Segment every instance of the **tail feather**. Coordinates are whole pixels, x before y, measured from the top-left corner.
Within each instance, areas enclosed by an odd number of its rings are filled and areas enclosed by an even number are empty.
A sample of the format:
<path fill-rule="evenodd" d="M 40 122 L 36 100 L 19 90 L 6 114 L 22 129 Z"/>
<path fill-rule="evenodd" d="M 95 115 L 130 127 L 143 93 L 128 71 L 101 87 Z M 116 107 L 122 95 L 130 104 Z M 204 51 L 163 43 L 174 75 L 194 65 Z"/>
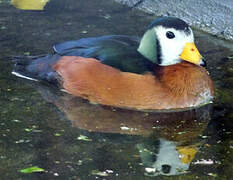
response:
<path fill-rule="evenodd" d="M 29 73 L 26 69 L 27 66 L 34 60 L 41 57 L 42 56 L 14 56 L 13 58 L 13 62 L 15 62 L 14 68 L 12 72 L 12 74 L 18 76 L 16 77 L 24 78 L 30 80 L 38 81 L 37 79 L 30 77 L 33 75 Z"/>
<path fill-rule="evenodd" d="M 12 74 L 16 75 L 16 76 L 30 80 L 39 81 L 48 81 L 53 83 L 57 83 L 58 78 L 58 74 L 53 70 L 53 66 L 60 58 L 60 56 L 56 54 L 52 54 L 54 55 L 50 55 L 30 56 L 18 56 L 14 57 L 13 62 L 14 60 L 15 64 Z"/>
<path fill-rule="evenodd" d="M 15 71 L 12 71 L 12 74 L 18 77 L 30 80 L 34 81 L 38 81 L 39 80 L 29 77 L 28 77 L 19 73 Z"/>

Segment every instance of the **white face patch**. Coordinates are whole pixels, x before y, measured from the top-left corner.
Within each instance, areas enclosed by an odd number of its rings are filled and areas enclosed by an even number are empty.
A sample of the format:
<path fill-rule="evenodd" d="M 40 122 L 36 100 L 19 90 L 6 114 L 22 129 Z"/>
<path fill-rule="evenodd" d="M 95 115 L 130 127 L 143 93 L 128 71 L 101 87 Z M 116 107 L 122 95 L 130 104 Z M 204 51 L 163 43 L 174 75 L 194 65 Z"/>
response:
<path fill-rule="evenodd" d="M 153 28 L 157 36 L 157 38 L 160 44 L 161 50 L 161 59 L 162 61 L 160 65 L 164 66 L 169 65 L 175 64 L 181 62 L 180 58 L 179 57 L 183 50 L 186 43 L 190 43 L 194 42 L 193 32 L 192 31 L 189 27 L 190 33 L 188 33 L 182 30 L 177 30 L 173 28 L 168 28 L 161 26 L 157 26 Z M 175 36 L 174 38 L 169 39 L 166 35 L 167 32 L 171 31 Z"/>

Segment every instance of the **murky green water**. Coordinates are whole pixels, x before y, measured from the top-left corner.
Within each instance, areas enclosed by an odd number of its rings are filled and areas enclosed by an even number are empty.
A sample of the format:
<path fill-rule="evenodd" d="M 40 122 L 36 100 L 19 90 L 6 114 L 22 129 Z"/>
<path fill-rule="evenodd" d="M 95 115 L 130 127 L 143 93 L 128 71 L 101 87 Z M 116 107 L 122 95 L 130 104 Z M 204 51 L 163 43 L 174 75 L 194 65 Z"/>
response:
<path fill-rule="evenodd" d="M 85 37 L 112 34 L 142 35 L 146 27 L 154 17 L 135 10 L 130 11 L 127 7 L 122 6 L 111 1 L 101 0 L 71 0 L 67 1 L 53 0 L 47 4 L 44 11 L 25 11 L 17 9 L 4 0 L 0 2 L 0 179 L 105 179 L 135 180 L 148 179 L 231 179 L 233 170 L 233 137 L 232 133 L 233 123 L 233 43 L 222 40 L 204 33 L 195 31 L 197 46 L 205 57 L 208 63 L 207 67 L 216 85 L 217 93 L 216 101 L 213 105 L 190 111 L 173 113 L 147 113 L 116 109 L 97 105 L 92 105 L 81 99 L 75 98 L 44 85 L 35 83 L 20 79 L 11 75 L 13 64 L 11 56 L 20 55 L 30 55 L 45 54 L 51 51 L 52 45 L 63 41 Z M 24 174 L 18 171 L 33 166 L 37 166 L 44 169 L 44 172 Z"/>

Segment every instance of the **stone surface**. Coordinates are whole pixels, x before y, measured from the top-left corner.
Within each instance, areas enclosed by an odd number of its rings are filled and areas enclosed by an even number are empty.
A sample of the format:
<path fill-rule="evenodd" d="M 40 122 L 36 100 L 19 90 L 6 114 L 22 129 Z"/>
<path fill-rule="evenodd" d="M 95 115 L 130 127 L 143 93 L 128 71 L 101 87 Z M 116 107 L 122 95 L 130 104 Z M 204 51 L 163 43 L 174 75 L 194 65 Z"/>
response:
<path fill-rule="evenodd" d="M 148 13 L 153 14 L 157 16 L 175 16 L 181 18 L 187 22 L 194 27 L 226 39 L 233 40 L 233 1 L 231 0 L 199 0 L 172 0 L 168 1 L 158 0 L 114 0 L 127 5 L 131 7 L 138 3 L 136 7 Z"/>

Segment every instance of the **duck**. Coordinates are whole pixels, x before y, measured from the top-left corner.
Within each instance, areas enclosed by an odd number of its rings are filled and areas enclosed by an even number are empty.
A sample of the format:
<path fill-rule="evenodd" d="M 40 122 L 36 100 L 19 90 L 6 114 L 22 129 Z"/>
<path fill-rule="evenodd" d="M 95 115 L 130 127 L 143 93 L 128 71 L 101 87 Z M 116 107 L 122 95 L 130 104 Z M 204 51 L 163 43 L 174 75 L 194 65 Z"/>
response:
<path fill-rule="evenodd" d="M 194 35 L 190 26 L 184 21 L 175 17 L 159 17 L 152 21 L 141 38 L 135 36 L 119 35 L 108 35 L 97 37 L 91 37 L 59 43 L 53 46 L 53 53 L 48 55 L 29 57 L 18 57 L 15 64 L 12 74 L 22 78 L 36 81 L 45 82 L 50 85 L 54 85 L 67 93 L 87 100 L 91 103 L 127 109 L 143 110 L 166 110 L 183 109 L 197 107 L 207 104 L 212 103 L 214 96 L 214 85 L 205 67 L 206 63 L 197 48 L 194 42 Z"/>

